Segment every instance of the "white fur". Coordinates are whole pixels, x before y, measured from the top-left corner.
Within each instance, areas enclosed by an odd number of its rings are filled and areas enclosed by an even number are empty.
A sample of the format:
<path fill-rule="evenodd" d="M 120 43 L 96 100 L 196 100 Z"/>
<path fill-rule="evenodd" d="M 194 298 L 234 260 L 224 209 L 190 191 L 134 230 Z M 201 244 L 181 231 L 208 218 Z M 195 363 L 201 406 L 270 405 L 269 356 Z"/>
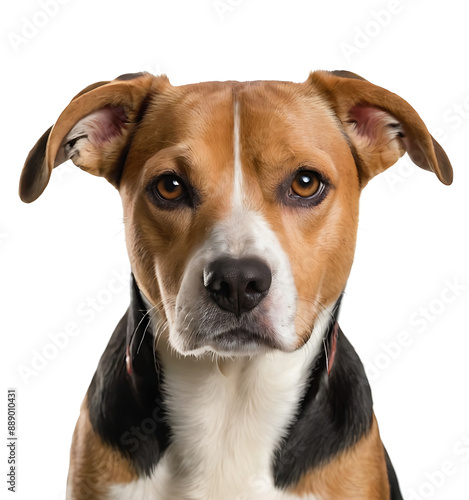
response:
<path fill-rule="evenodd" d="M 176 300 L 175 321 L 170 323 L 169 337 L 171 345 L 179 352 L 185 355 L 190 354 L 199 355 L 209 350 L 222 354 L 231 355 L 236 353 L 229 352 L 225 353 L 212 347 L 205 347 L 194 349 L 189 345 L 189 341 L 196 331 L 205 327 L 207 312 L 212 305 L 201 278 L 208 264 L 220 257 L 227 256 L 235 258 L 250 257 L 260 258 L 270 267 L 272 274 L 272 282 L 268 294 L 250 314 L 252 318 L 252 325 L 270 331 L 282 350 L 291 351 L 298 345 L 299 341 L 294 325 L 297 303 L 297 292 L 288 257 L 284 251 L 276 235 L 262 214 L 251 208 L 248 200 L 243 199 L 243 180 L 241 160 L 241 147 L 239 138 L 240 122 L 238 103 L 234 103 L 234 161 L 233 190 L 231 198 L 231 212 L 227 218 L 217 223 L 204 243 L 196 250 L 187 264 Z M 167 317 L 173 317 L 170 312 Z"/>
<path fill-rule="evenodd" d="M 186 342 L 193 332 L 206 322 L 205 312 L 210 305 L 211 300 L 206 291 L 200 278 L 207 265 L 217 258 L 224 255 L 233 257 L 254 256 L 261 258 L 269 265 L 272 273 L 272 282 L 268 294 L 251 314 L 253 319 L 252 323 L 258 322 L 259 327 L 270 328 L 283 350 L 292 351 L 299 342 L 294 324 L 297 302 L 297 293 L 289 261 L 275 234 L 261 215 L 248 211 L 237 216 L 235 212 L 232 217 L 217 224 L 206 241 L 193 256 L 187 265 L 176 301 L 176 322 L 170 330 L 170 342 L 180 353 L 199 355 L 205 350 L 192 350 L 186 347 Z M 219 354 L 235 354 L 218 351 Z"/>
<path fill-rule="evenodd" d="M 320 316 L 309 341 L 300 349 L 292 353 L 277 351 L 248 358 L 225 359 L 206 355 L 199 358 L 179 356 L 161 342 L 159 352 L 164 374 L 165 401 L 168 406 L 168 420 L 173 433 L 172 442 L 150 478 L 143 478 L 125 485 L 113 485 L 109 492 L 109 499 L 122 500 L 286 500 L 299 498 L 275 488 L 271 468 L 275 449 L 279 446 L 298 407 L 314 358 L 322 347 L 330 315 L 329 309 Z M 315 500 L 314 495 L 301 498 Z"/>
<path fill-rule="evenodd" d="M 239 102 L 235 99 L 233 112 L 234 114 L 234 129 L 233 138 L 234 160 L 234 181 L 232 201 L 232 206 L 242 206 L 243 194 L 243 180 L 241 160 L 240 128 Z"/>

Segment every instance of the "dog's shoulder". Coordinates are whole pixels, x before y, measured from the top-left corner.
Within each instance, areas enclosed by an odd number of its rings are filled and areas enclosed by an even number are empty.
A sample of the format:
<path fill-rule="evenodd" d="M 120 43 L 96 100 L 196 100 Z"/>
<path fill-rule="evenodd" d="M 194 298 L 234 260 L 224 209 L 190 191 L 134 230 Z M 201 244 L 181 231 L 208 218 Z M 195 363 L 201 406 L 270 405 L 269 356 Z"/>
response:
<path fill-rule="evenodd" d="M 302 475 L 333 460 L 337 455 L 356 444 L 371 428 L 373 420 L 373 407 L 371 391 L 363 366 L 356 352 L 342 331 L 338 328 L 334 362 L 329 374 L 327 368 L 328 349 L 324 349 L 317 357 L 312 368 L 308 388 L 301 403 L 297 417 L 289 430 L 287 437 L 278 452 L 275 463 L 275 475 L 277 484 L 284 487 L 297 484 Z"/>
<path fill-rule="evenodd" d="M 371 389 L 362 363 L 357 353 L 338 326 L 335 341 L 332 334 L 325 341 L 325 348 L 317 357 L 313 365 L 308 386 L 296 417 L 282 445 L 277 452 L 274 467 L 276 484 L 300 495 L 312 493 L 329 498 L 350 498 L 350 487 L 358 488 L 361 499 L 386 498 L 393 500 L 403 500 L 391 461 L 381 441 L 373 407 Z M 330 359 L 334 341 L 333 364 Z"/>
<path fill-rule="evenodd" d="M 101 358 L 87 394 L 89 417 L 94 430 L 102 440 L 128 457 L 139 474 L 149 474 L 161 457 L 169 442 L 169 432 L 165 419 L 165 413 L 161 391 L 162 375 L 154 347 L 149 315 L 143 305 L 135 284 L 133 284 L 131 305 L 118 324 Z"/>

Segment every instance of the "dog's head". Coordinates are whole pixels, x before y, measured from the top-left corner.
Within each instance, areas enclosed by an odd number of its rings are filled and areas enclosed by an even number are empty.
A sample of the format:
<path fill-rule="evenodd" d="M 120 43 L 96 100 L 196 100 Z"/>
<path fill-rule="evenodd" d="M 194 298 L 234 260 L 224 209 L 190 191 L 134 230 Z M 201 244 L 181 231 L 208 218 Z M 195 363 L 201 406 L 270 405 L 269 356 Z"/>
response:
<path fill-rule="evenodd" d="M 59 117 L 55 125 L 44 134 L 28 156 L 21 178 L 20 195 L 24 202 L 32 202 L 44 191 L 53 169 L 68 159 L 84 170 L 106 178 L 119 190 L 123 203 L 127 246 L 133 271 L 140 289 L 158 311 L 172 347 L 183 354 L 199 354 L 210 351 L 225 355 L 250 355 L 271 348 L 292 352 L 307 341 L 320 314 L 335 304 L 343 291 L 352 265 L 356 237 L 360 191 L 372 177 L 388 168 L 406 151 L 417 166 L 433 172 L 445 185 L 452 182 L 452 169 L 446 154 L 430 134 L 415 110 L 405 100 L 350 73 L 317 71 L 302 84 L 282 82 L 210 83 L 173 87 L 166 78 L 145 74 L 125 75 L 113 81 L 94 84 L 77 95 Z"/>

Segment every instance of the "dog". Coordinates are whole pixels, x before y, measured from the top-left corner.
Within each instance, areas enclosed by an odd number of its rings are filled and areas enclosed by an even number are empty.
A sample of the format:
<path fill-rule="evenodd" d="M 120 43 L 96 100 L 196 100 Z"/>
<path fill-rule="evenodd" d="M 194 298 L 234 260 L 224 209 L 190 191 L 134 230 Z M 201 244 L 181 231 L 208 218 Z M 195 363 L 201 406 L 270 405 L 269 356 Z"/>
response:
<path fill-rule="evenodd" d="M 83 403 L 72 442 L 67 490 L 67 499 L 287 500 L 298 499 L 396 500 L 402 498 L 394 469 L 380 438 L 367 379 L 358 356 L 338 326 L 340 304 L 352 263 L 357 232 L 359 195 L 370 179 L 395 163 L 406 151 L 417 166 L 434 173 L 443 184 L 452 184 L 452 167 L 445 152 L 429 133 L 416 111 L 402 98 L 348 71 L 316 71 L 303 83 L 267 81 L 245 82 L 211 82 L 173 87 L 165 76 L 136 73 L 93 84 L 78 94 L 31 150 L 21 175 L 20 196 L 24 202 L 32 202 L 43 192 L 54 168 L 69 159 L 86 172 L 106 178 L 122 196 L 126 241 L 132 269 L 130 306 L 116 328 L 101 359 Z"/>

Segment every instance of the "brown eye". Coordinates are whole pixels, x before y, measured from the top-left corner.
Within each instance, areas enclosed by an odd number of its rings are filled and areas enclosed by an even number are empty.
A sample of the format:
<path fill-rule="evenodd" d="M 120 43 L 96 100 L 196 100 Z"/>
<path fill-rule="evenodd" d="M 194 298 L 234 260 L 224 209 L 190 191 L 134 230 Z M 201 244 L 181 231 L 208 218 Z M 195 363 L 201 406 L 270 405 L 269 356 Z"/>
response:
<path fill-rule="evenodd" d="M 156 185 L 156 189 L 160 197 L 165 200 L 172 201 L 180 199 L 186 195 L 186 189 L 181 179 L 174 175 L 165 175 L 159 179 Z"/>
<path fill-rule="evenodd" d="M 293 180 L 291 185 L 291 189 L 293 196 L 297 196 L 303 198 L 310 198 L 319 193 L 323 185 L 318 175 L 311 171 L 302 171 L 297 174 Z"/>
<path fill-rule="evenodd" d="M 170 210 L 178 209 L 185 206 L 194 207 L 197 200 L 196 191 L 184 180 L 179 176 L 173 173 L 168 172 L 150 181 L 146 188 L 146 193 L 149 199 L 152 203 L 160 208 Z"/>

